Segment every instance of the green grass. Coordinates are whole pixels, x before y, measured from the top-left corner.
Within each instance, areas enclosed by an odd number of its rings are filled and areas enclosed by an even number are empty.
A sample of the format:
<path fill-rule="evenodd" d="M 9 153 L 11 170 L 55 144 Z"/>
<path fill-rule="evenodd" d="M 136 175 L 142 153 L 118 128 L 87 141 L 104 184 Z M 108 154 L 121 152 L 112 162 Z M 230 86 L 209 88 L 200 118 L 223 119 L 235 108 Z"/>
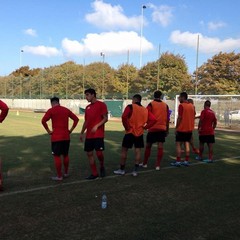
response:
<path fill-rule="evenodd" d="M 49 180 L 55 172 L 50 149 L 50 140 L 40 123 L 42 114 L 20 112 L 19 116 L 12 110 L 4 123 L 0 125 L 0 154 L 3 160 L 4 180 L 5 191 L 0 194 L 1 218 L 0 231 L 0 239 L 121 239 L 127 239 L 202 240 L 240 239 L 240 219 L 239 215 L 240 199 L 239 184 L 240 160 L 239 156 L 240 138 L 239 133 L 217 131 L 214 149 L 214 159 L 225 159 L 212 164 L 201 164 L 178 168 L 166 168 L 175 157 L 174 134 L 172 129 L 165 145 L 165 153 L 160 172 L 152 171 L 156 154 L 156 146 L 154 147 L 148 170 L 142 170 L 137 178 L 128 175 L 123 177 L 114 177 L 112 171 L 118 167 L 120 155 L 121 141 L 124 133 L 120 122 L 109 121 L 106 126 L 106 149 L 105 154 L 108 177 L 104 179 L 88 182 L 82 179 L 90 173 L 86 155 L 83 150 L 83 145 L 78 141 L 82 120 L 72 136 L 70 155 L 71 161 L 70 173 L 71 177 L 62 183 L 54 183 Z M 101 210 L 101 195 L 104 191 L 107 195 L 109 204 L 106 210 Z M 130 151 L 127 163 L 127 171 L 131 172 L 133 165 L 133 151 Z M 197 145 L 197 134 L 194 138 Z M 195 155 L 191 155 L 192 160 Z"/>

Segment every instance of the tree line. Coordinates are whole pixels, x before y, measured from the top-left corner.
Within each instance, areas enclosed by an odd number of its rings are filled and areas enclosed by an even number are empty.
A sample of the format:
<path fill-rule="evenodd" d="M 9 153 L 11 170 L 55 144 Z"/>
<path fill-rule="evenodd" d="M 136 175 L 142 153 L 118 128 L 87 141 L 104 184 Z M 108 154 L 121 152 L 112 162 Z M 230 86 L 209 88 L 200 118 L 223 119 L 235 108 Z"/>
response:
<path fill-rule="evenodd" d="M 152 92 L 157 89 L 161 90 L 168 98 L 172 98 L 181 91 L 186 91 L 190 94 L 240 94 L 240 55 L 233 52 L 229 53 L 225 53 L 221 52 L 215 55 L 195 71 L 193 75 L 189 74 L 187 65 L 184 56 L 167 52 L 164 52 L 157 60 L 148 63 L 139 70 L 132 64 L 122 64 L 116 69 L 112 68 L 107 62 L 96 62 L 85 65 L 77 64 L 71 61 L 66 62 L 60 65 L 52 66 L 42 69 L 41 68 L 31 69 L 27 66 L 23 66 L 17 69 L 7 76 L 0 77 L 0 97 L 5 98 L 48 98 L 52 96 L 57 96 L 61 98 L 79 99 L 84 98 L 84 90 L 90 87 L 96 89 L 99 98 L 122 99 L 131 98 L 132 94 L 136 93 L 140 93 L 145 97 L 152 97 Z"/>

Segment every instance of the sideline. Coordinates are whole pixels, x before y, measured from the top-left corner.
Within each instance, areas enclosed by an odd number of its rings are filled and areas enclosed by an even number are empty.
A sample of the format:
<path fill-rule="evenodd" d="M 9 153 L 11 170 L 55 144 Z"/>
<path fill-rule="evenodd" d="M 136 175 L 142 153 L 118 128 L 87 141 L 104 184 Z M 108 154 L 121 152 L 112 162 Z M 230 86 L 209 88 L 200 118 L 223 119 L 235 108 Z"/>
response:
<path fill-rule="evenodd" d="M 29 193 L 37 191 L 45 190 L 58 187 L 71 185 L 85 183 L 89 183 L 97 180 L 92 180 L 92 181 L 83 179 L 85 180 L 79 180 L 71 182 L 61 182 L 53 185 L 49 185 L 40 187 L 33 188 L 22 190 L 13 191 L 13 192 L 0 193 L 0 198 L 7 196 L 10 196 L 20 194 Z M 236 159 L 240 158 L 240 156 L 235 156 L 237 157 L 225 158 L 214 160 L 214 162 L 225 161 L 232 159 Z M 161 168 L 160 172 L 164 170 L 173 169 L 180 169 L 177 167 L 172 166 L 169 166 Z M 145 173 L 156 172 L 156 170 L 154 169 L 148 169 L 150 170 L 146 170 L 140 171 L 140 173 L 141 175 Z M 118 177 L 122 177 L 124 176 L 115 175 L 111 175 L 104 178 L 105 179 L 112 179 Z M 191 163 L 190 167 L 191 166 L 193 166 L 203 164 L 209 164 L 200 161 L 195 163 Z M 125 176 L 127 176 L 131 175 L 131 171 L 130 173 L 126 173 Z M 213 163 L 208 163 L 211 164 L 215 164 Z M 185 168 L 187 167 L 183 167 L 181 168 Z"/>

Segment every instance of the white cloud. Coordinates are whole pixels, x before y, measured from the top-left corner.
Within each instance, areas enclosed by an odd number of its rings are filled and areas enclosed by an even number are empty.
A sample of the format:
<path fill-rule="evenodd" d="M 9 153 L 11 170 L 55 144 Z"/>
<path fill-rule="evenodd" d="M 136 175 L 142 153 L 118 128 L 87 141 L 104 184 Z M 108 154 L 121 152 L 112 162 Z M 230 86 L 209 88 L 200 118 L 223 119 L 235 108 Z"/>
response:
<path fill-rule="evenodd" d="M 37 36 L 37 34 L 36 30 L 29 28 L 30 29 L 26 29 L 22 32 L 24 32 L 24 34 L 29 35 L 35 37 Z"/>
<path fill-rule="evenodd" d="M 240 38 L 238 39 L 229 38 L 222 40 L 218 38 L 211 38 L 204 36 L 203 35 L 199 33 L 181 32 L 177 30 L 171 33 L 170 39 L 173 43 L 182 45 L 188 47 L 195 48 L 196 50 L 197 44 L 197 39 L 199 34 L 199 51 L 205 53 L 210 53 L 215 54 L 221 51 L 224 52 L 235 51 L 233 50 L 239 49 L 240 43 Z"/>
<path fill-rule="evenodd" d="M 61 55 L 61 50 L 60 52 L 57 48 L 53 47 L 41 46 L 43 45 L 39 46 L 26 46 L 22 47 L 22 50 L 25 52 L 30 53 L 36 55 L 44 56 L 48 57 L 52 57 Z"/>
<path fill-rule="evenodd" d="M 148 5 L 153 9 L 152 18 L 153 22 L 155 22 L 159 23 L 164 27 L 165 27 L 169 25 L 173 17 L 172 10 L 173 12 L 173 8 L 169 6 L 166 5 L 156 6 L 152 4 Z"/>
<path fill-rule="evenodd" d="M 111 4 L 105 3 L 101 0 L 96 0 L 92 3 L 92 7 L 94 11 L 93 13 L 86 14 L 85 18 L 87 22 L 88 22 L 100 28 L 105 29 L 113 29 L 111 30 L 118 29 L 140 29 L 141 20 L 141 16 L 138 16 L 128 17 L 124 15 L 122 7 L 119 5 L 112 6 Z"/>
<path fill-rule="evenodd" d="M 217 30 L 218 29 L 226 26 L 226 23 L 222 22 L 209 22 L 208 25 L 208 29 L 211 30 Z"/>
<path fill-rule="evenodd" d="M 130 31 L 131 32 L 123 31 L 117 32 L 105 32 L 98 34 L 89 34 L 80 42 L 75 40 L 71 40 L 66 38 L 62 40 L 62 47 L 64 52 L 67 56 L 78 55 L 83 55 L 87 54 L 92 55 L 99 55 L 100 52 L 104 52 L 109 55 L 113 55 L 126 53 L 127 50 L 130 50 L 132 52 L 140 52 L 140 36 L 136 32 Z M 149 51 L 153 49 L 153 44 L 143 37 L 142 42 L 142 51 L 145 52 Z"/>

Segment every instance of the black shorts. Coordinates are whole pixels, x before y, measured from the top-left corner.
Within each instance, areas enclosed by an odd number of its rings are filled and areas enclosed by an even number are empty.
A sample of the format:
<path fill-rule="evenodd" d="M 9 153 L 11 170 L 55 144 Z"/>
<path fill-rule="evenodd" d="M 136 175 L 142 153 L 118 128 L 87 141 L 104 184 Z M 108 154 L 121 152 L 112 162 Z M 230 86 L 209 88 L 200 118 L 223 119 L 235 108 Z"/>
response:
<path fill-rule="evenodd" d="M 144 142 L 143 135 L 137 137 L 135 136 L 131 133 L 127 134 L 125 134 L 125 135 L 122 142 L 122 147 L 128 148 L 132 148 L 134 144 L 135 149 L 136 148 L 144 148 Z"/>
<path fill-rule="evenodd" d="M 176 132 L 176 142 L 190 142 L 192 137 L 192 132 Z"/>
<path fill-rule="evenodd" d="M 103 151 L 104 149 L 104 138 L 90 138 L 88 139 L 89 138 L 85 139 L 84 150 L 84 151 L 89 152 L 93 151 L 94 150 L 99 151 Z"/>
<path fill-rule="evenodd" d="M 203 135 L 201 136 L 200 134 L 199 138 L 199 142 L 204 143 L 215 143 L 215 136 L 213 135 Z"/>
<path fill-rule="evenodd" d="M 149 132 L 147 133 L 146 142 L 149 143 L 164 142 L 165 142 L 166 132 L 167 131 L 159 131 L 157 132 Z"/>
<path fill-rule="evenodd" d="M 65 141 L 60 141 L 52 142 L 51 145 L 52 150 L 52 154 L 57 156 L 64 155 L 64 156 L 68 155 L 70 143 L 70 140 L 63 140 Z"/>

